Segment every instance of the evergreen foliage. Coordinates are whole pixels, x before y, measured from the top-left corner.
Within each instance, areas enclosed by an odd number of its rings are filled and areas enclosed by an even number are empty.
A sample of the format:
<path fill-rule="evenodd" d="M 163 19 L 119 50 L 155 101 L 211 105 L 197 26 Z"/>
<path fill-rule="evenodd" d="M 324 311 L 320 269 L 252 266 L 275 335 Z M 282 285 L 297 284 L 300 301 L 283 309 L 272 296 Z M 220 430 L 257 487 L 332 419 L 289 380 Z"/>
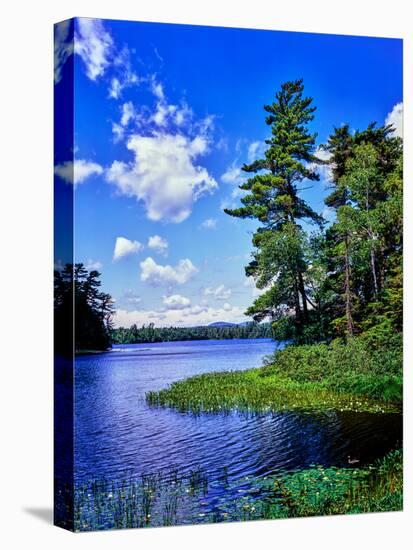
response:
<path fill-rule="evenodd" d="M 251 339 L 260 338 L 272 338 L 272 331 L 270 323 L 263 323 L 259 324 L 254 322 L 241 325 L 213 326 L 183 327 L 157 327 L 152 323 L 144 325 L 140 328 L 135 324 L 128 328 L 122 327 L 112 330 L 111 335 L 113 343 L 120 344 L 127 344 L 182 341 L 205 340 Z"/>
<path fill-rule="evenodd" d="M 54 274 L 55 326 L 55 351 L 59 354 L 69 355 L 75 352 L 90 350 L 106 350 L 111 346 L 110 333 L 112 327 L 111 322 L 113 311 L 113 302 L 110 295 L 100 291 L 101 282 L 99 272 L 95 270 L 88 272 L 82 263 L 68 264 L 60 271 L 56 270 Z M 73 329 L 67 324 L 74 320 L 74 334 L 75 348 L 73 351 Z"/>
<path fill-rule="evenodd" d="M 263 107 L 268 114 L 265 120 L 271 131 L 271 137 L 264 142 L 268 146 L 263 158 L 242 167 L 245 172 L 255 174 L 239 187 L 247 193 L 241 198 L 242 207 L 225 210 L 231 216 L 254 219 L 260 224 L 252 237 L 253 259 L 245 268 L 247 276 L 253 277 L 258 288 L 265 290 L 245 312 L 257 321 L 271 320 L 274 339 L 305 343 L 329 341 L 335 337 L 348 338 L 372 329 L 401 331 L 402 320 L 402 139 L 393 136 L 394 129 L 389 125 L 378 127 L 374 122 L 362 131 L 351 132 L 348 124 L 335 129 L 322 149 L 329 154 L 329 161 L 317 158 L 316 137 L 309 129 L 316 109 L 310 97 L 305 97 L 303 80 L 283 83 L 273 103 Z M 318 181 L 317 165 L 330 164 L 330 193 L 325 200 L 326 206 L 335 212 L 335 220 L 330 225 L 301 198 L 299 184 L 305 180 Z M 315 231 L 309 233 L 308 224 L 315 225 Z"/>

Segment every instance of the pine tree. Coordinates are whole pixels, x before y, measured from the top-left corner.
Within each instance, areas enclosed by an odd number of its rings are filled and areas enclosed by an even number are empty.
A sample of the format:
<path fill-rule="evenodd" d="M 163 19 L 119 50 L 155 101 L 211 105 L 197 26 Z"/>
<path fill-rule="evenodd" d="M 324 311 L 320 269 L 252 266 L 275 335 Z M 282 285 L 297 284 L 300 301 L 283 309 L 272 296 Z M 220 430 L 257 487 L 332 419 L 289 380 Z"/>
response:
<path fill-rule="evenodd" d="M 323 162 L 315 155 L 316 134 L 309 133 L 308 125 L 313 120 L 316 107 L 312 105 L 312 98 L 303 96 L 304 87 L 302 79 L 283 83 L 272 104 L 263 106 L 267 114 L 266 123 L 271 129 L 271 137 L 265 141 L 267 148 L 263 158 L 242 167 L 245 172 L 253 175 L 244 183 L 240 185 L 240 189 L 247 192 L 241 199 L 242 207 L 234 209 L 225 209 L 226 213 L 234 217 L 255 219 L 261 224 L 253 237 L 253 259 L 246 268 L 246 275 L 254 278 L 257 286 L 265 291 L 246 312 L 257 321 L 269 316 L 274 321 L 282 320 L 294 313 L 294 331 L 299 337 L 309 320 L 309 308 L 311 301 L 306 280 L 308 264 L 306 253 L 307 236 L 299 222 L 304 221 L 322 226 L 323 219 L 299 196 L 299 185 L 303 180 L 318 181 L 319 177 L 315 167 Z"/>

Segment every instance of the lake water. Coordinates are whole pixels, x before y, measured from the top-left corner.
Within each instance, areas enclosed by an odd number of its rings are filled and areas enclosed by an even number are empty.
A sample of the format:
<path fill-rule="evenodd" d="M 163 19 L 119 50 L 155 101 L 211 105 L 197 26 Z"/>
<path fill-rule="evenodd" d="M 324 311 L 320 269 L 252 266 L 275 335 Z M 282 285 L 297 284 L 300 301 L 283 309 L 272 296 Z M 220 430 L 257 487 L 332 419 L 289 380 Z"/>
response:
<path fill-rule="evenodd" d="M 200 466 L 209 472 L 216 472 L 225 467 L 230 478 L 235 481 L 246 476 L 260 477 L 286 470 L 302 469 L 313 464 L 345 466 L 348 456 L 357 457 L 362 465 L 382 456 L 400 442 L 402 435 L 401 416 L 391 414 L 348 413 L 329 412 L 316 414 L 288 413 L 247 415 L 238 413 L 193 415 L 169 409 L 150 407 L 145 403 L 145 391 L 162 389 L 172 382 L 192 375 L 214 371 L 246 369 L 262 365 L 262 357 L 273 352 L 277 344 L 268 339 L 251 340 L 203 341 L 115 346 L 113 351 L 97 355 L 83 356 L 76 359 L 75 382 L 75 480 L 79 483 L 102 477 L 117 481 L 133 476 L 171 469 L 186 472 Z"/>

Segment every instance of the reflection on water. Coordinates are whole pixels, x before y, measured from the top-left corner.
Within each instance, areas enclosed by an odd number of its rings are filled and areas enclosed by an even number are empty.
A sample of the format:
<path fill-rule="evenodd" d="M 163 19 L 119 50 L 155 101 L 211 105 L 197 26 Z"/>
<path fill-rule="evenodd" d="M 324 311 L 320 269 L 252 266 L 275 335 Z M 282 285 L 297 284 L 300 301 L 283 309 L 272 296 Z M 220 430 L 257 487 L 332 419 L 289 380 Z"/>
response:
<path fill-rule="evenodd" d="M 328 412 L 315 414 L 287 413 L 250 415 L 233 413 L 223 415 L 203 414 L 197 416 L 172 410 L 146 406 L 145 391 L 161 389 L 176 380 L 204 372 L 252 368 L 260 365 L 263 356 L 274 351 L 275 343 L 268 340 L 246 340 L 187 342 L 117 346 L 113 352 L 77 358 L 75 374 L 75 479 L 80 483 L 95 478 L 103 477 L 116 481 L 131 476 L 171 469 L 187 472 L 200 466 L 208 472 L 219 472 L 225 466 L 232 481 L 248 476 L 259 477 L 277 473 L 281 470 L 301 469 L 314 464 L 346 466 L 348 456 L 357 457 L 362 465 L 383 455 L 401 440 L 401 418 L 397 415 L 376 415 L 368 413 L 347 413 Z"/>

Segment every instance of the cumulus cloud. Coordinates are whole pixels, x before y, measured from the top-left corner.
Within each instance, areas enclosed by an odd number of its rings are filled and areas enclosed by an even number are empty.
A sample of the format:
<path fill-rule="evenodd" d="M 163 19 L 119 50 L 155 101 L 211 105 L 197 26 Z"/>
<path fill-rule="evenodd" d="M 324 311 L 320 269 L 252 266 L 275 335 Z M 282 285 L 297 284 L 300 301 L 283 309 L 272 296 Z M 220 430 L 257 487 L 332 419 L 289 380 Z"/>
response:
<path fill-rule="evenodd" d="M 308 169 L 313 170 L 319 173 L 321 181 L 325 187 L 328 187 L 332 178 L 332 174 L 333 164 L 324 164 L 308 163 Z M 322 161 L 327 162 L 331 159 L 331 153 L 325 150 L 319 145 L 314 152 L 314 156 Z"/>
<path fill-rule="evenodd" d="M 207 218 L 209 219 L 205 219 L 201 224 L 200 227 L 204 229 L 216 229 L 217 225 L 217 220 L 214 218 Z"/>
<path fill-rule="evenodd" d="M 403 103 L 402 102 L 395 104 L 391 112 L 387 116 L 385 121 L 385 125 L 392 124 L 395 130 L 393 134 L 395 136 L 403 138 Z"/>
<path fill-rule="evenodd" d="M 187 298 L 178 294 L 174 294 L 169 296 L 163 296 L 163 303 L 167 310 L 182 310 L 187 308 L 191 305 L 191 301 Z"/>
<path fill-rule="evenodd" d="M 72 184 L 72 183 L 76 186 L 80 184 L 93 175 L 99 175 L 103 173 L 103 167 L 94 162 L 82 159 L 78 159 L 73 162 L 67 161 L 55 167 L 55 173 L 63 180 L 67 183 Z"/>
<path fill-rule="evenodd" d="M 198 165 L 196 161 L 198 157 L 206 153 L 208 147 L 207 138 L 202 135 L 191 138 L 181 135 L 162 134 L 158 133 L 152 136 L 133 135 L 127 142 L 127 147 L 135 156 L 134 161 L 128 164 L 120 161 L 114 161 L 106 174 L 107 180 L 114 185 L 121 194 L 135 198 L 143 203 L 149 219 L 155 221 L 163 220 L 178 223 L 183 221 L 190 215 L 193 205 L 201 196 L 214 190 L 217 186 L 216 182 L 206 169 Z"/>
<path fill-rule="evenodd" d="M 163 238 L 158 235 L 153 235 L 155 236 L 150 236 L 148 240 L 148 248 L 152 249 L 159 254 L 166 255 L 167 255 L 168 248 L 168 244 L 167 240 Z"/>
<path fill-rule="evenodd" d="M 189 123 L 193 116 L 193 112 L 184 100 L 179 105 L 175 104 L 171 104 L 167 101 L 162 83 L 158 82 L 154 75 L 150 80 L 150 87 L 152 92 L 156 99 L 156 105 L 154 110 L 145 122 L 148 123 L 153 122 L 157 127 L 164 128 L 172 125 L 177 127 L 181 127 Z"/>
<path fill-rule="evenodd" d="M 140 310 L 129 311 L 122 309 L 117 310 L 114 317 L 114 325 L 117 327 L 121 326 L 128 327 L 135 323 L 139 326 L 145 324 L 152 322 L 158 327 L 177 326 L 195 326 L 206 325 L 218 321 L 239 323 L 247 320 L 243 313 L 243 309 L 237 306 L 232 306 L 226 303 L 221 307 L 215 308 L 204 306 L 196 305 L 182 309 Z"/>
<path fill-rule="evenodd" d="M 70 20 L 66 20 L 55 25 L 54 44 L 54 80 L 56 84 L 61 81 L 63 67 L 69 57 L 73 54 L 74 44 L 71 29 L 72 22 Z"/>
<path fill-rule="evenodd" d="M 89 258 L 86 262 L 85 265 L 85 269 L 87 269 L 89 271 L 100 271 L 98 270 L 102 269 L 103 265 L 100 261 Z"/>
<path fill-rule="evenodd" d="M 205 296 L 212 296 L 217 299 L 220 300 L 226 300 L 230 297 L 232 293 L 231 289 L 226 288 L 224 284 L 222 284 L 218 286 L 214 288 L 215 287 L 209 287 L 205 288 L 204 293 Z"/>
<path fill-rule="evenodd" d="M 163 84 L 152 76 L 141 80 L 147 83 L 155 101 L 154 106 L 143 105 L 138 108 L 129 101 L 123 104 L 119 121 L 113 123 L 112 128 L 115 142 L 124 139 L 128 128 L 128 138 L 125 142 L 127 149 L 133 153 L 133 160 L 129 162 L 115 160 L 106 172 L 106 180 L 115 186 L 120 194 L 136 198 L 144 207 L 149 220 L 180 223 L 190 215 L 194 204 L 204 194 L 212 192 L 217 186 L 215 179 L 200 163 L 200 159 L 210 151 L 212 141 L 211 134 L 214 124 L 214 118 L 211 114 L 196 122 L 192 109 L 183 101 L 176 104 L 168 103 Z"/>
<path fill-rule="evenodd" d="M 124 237 L 117 237 L 114 250 L 113 259 L 115 261 L 119 260 L 119 259 L 133 254 L 137 254 L 139 252 L 144 248 L 142 244 L 138 241 L 134 240 L 134 241 L 128 239 Z"/>
<path fill-rule="evenodd" d="M 110 63 L 114 47 L 113 39 L 110 34 L 105 28 L 101 20 L 90 18 L 77 18 L 75 28 L 75 53 L 79 55 L 84 63 L 87 76 L 94 81 L 103 75 Z"/>
<path fill-rule="evenodd" d="M 181 259 L 175 267 L 168 265 L 159 265 L 150 256 L 140 263 L 141 273 L 140 277 L 142 281 L 154 286 L 166 285 L 183 284 L 190 280 L 198 271 L 198 270 L 189 259 Z"/>

